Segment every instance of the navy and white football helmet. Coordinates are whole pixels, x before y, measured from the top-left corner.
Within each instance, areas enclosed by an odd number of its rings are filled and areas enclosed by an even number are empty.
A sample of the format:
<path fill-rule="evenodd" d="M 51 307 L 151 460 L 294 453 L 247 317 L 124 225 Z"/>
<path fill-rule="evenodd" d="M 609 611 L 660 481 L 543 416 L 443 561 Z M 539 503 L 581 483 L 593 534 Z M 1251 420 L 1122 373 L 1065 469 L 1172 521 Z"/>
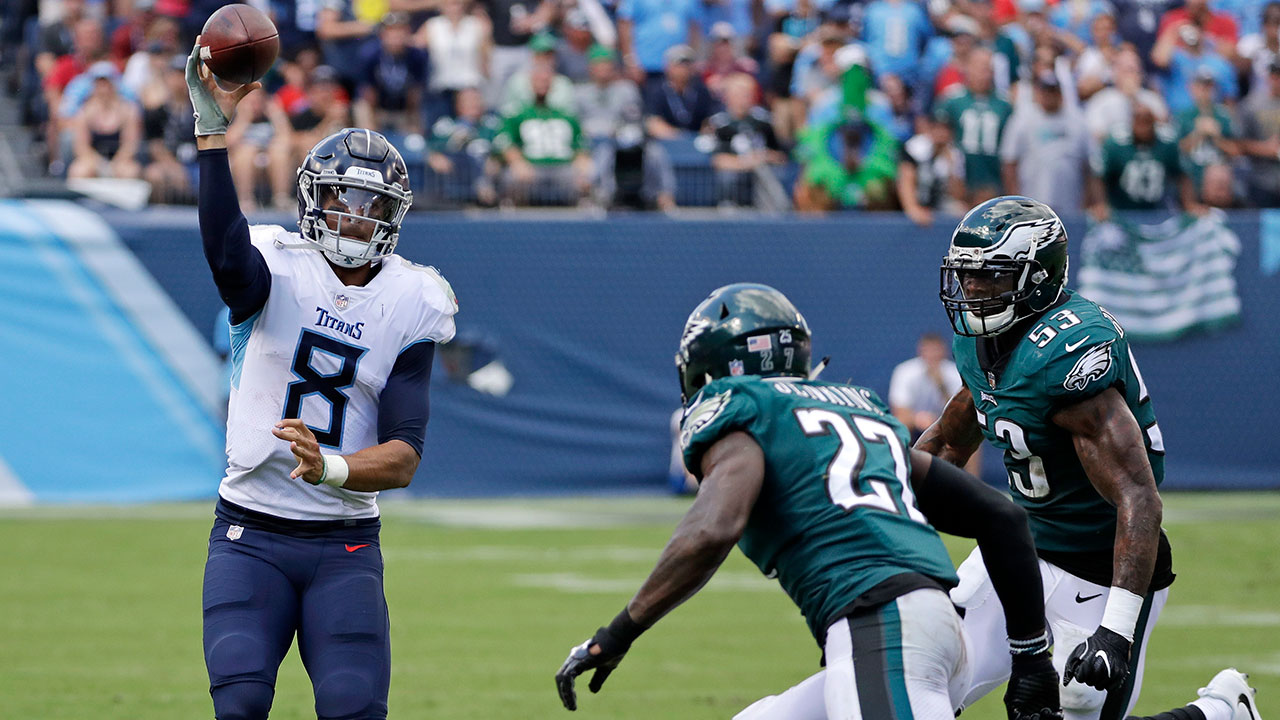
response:
<path fill-rule="evenodd" d="M 397 149 L 381 134 L 367 129 L 346 128 L 323 139 L 312 148 L 297 172 L 298 224 L 301 237 L 319 248 L 328 260 L 341 267 L 355 268 L 391 254 L 395 249 L 401 224 L 412 203 L 406 164 Z"/>

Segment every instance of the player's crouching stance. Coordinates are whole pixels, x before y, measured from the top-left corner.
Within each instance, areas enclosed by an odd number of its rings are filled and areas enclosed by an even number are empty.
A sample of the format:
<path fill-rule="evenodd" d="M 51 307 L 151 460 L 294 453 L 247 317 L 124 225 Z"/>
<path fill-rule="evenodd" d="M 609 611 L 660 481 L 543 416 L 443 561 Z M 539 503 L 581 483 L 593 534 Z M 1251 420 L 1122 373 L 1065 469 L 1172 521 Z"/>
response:
<path fill-rule="evenodd" d="M 199 217 L 205 253 L 232 322 L 232 382 L 227 435 L 228 470 L 221 484 L 205 572 L 203 596 L 204 649 L 216 717 L 220 720 L 265 719 L 271 707 L 278 667 L 296 635 L 301 657 L 313 682 L 316 714 L 321 720 L 386 718 L 390 672 L 389 620 L 383 590 L 376 491 L 407 486 L 419 463 L 428 415 L 428 384 L 435 344 L 453 338 L 456 303 L 448 285 L 435 270 L 415 265 L 393 254 L 402 220 L 411 203 L 405 166 L 398 152 L 379 133 L 349 128 L 322 140 L 309 154 L 297 176 L 301 236 L 276 226 L 249 227 L 238 206 L 227 159 L 225 130 L 236 105 L 257 83 L 230 93 L 218 89 L 198 58 L 198 43 L 187 64 L 187 80 L 194 108 L 200 171 Z"/>
<path fill-rule="evenodd" d="M 565 707 L 576 709 L 575 677 L 594 668 L 590 689 L 597 692 L 635 640 L 645 630 L 703 586 L 736 544 L 796 602 L 825 655 L 827 670 L 782 695 L 763 699 L 739 715 L 745 718 L 837 718 L 951 720 L 968 683 L 969 669 L 961 620 L 946 594 L 958 578 L 935 529 L 977 539 L 1005 609 L 1013 671 L 1006 700 L 1012 718 L 1059 718 L 1057 676 L 1051 665 L 1040 583 L 1024 581 L 1036 572 L 1036 560 L 1025 512 L 962 470 L 908 446 L 908 431 L 873 392 L 857 386 L 810 381 L 810 335 L 804 318 L 780 292 L 762 285 L 737 284 L 718 289 L 693 312 L 685 327 L 677 360 L 686 401 L 681 438 L 687 468 L 700 479 L 699 494 L 640 590 L 616 619 L 572 651 L 555 678 Z"/>

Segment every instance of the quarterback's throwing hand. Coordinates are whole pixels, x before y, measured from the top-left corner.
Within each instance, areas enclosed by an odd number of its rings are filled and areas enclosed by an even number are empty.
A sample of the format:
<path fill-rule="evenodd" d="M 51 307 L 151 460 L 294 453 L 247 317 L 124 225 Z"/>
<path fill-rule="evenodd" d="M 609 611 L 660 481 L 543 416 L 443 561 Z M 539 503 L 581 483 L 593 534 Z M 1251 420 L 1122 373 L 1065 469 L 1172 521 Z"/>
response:
<path fill-rule="evenodd" d="M 262 87 L 261 83 L 255 82 L 243 85 L 231 91 L 225 91 L 218 87 L 215 78 L 201 59 L 200 37 L 197 36 L 195 44 L 188 58 L 185 73 L 185 78 L 193 108 L 195 123 L 195 135 L 200 136 L 225 134 L 236 106 L 245 95 L 254 90 Z"/>
<path fill-rule="evenodd" d="M 272 429 L 272 434 L 278 438 L 290 442 L 290 450 L 298 460 L 298 465 L 291 473 L 290 478 L 301 478 L 313 485 L 318 484 L 324 479 L 324 461 L 317 441 L 311 430 L 299 419 L 285 419 L 278 422 Z"/>
<path fill-rule="evenodd" d="M 1099 690 L 1110 690 L 1120 685 L 1128 675 L 1131 643 L 1119 634 L 1105 627 L 1099 626 L 1095 633 L 1071 652 L 1066 663 L 1062 679 L 1064 686 L 1072 679 Z"/>

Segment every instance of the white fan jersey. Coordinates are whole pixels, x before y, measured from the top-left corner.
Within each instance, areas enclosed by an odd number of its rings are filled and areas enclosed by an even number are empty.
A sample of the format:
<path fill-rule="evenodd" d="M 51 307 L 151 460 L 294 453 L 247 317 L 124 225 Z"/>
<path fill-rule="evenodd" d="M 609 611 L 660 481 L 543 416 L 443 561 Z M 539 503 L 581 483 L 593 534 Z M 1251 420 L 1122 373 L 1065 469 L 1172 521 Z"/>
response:
<path fill-rule="evenodd" d="M 348 455 L 377 444 L 379 397 L 399 354 L 408 347 L 419 342 L 446 343 L 454 337 L 457 302 L 449 285 L 437 271 L 393 255 L 383 258 L 381 271 L 364 287 L 342 285 L 320 252 L 305 244 L 301 237 L 278 226 L 252 226 L 251 241 L 264 256 L 272 278 L 267 303 L 256 315 L 232 327 L 232 372 L 226 444 L 228 467 L 220 488 L 221 498 L 244 507 L 282 518 L 319 520 L 376 517 L 376 493 L 350 491 L 288 477 L 297 464 L 287 442 L 276 438 L 270 430 L 281 418 L 298 417 L 312 429 L 324 453 Z"/>

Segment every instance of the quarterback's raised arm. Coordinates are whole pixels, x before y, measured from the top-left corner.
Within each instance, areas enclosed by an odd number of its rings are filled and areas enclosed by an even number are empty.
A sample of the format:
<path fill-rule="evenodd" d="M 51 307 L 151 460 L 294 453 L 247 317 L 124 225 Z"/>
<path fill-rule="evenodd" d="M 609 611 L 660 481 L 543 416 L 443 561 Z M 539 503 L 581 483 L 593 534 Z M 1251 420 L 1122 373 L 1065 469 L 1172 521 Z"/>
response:
<path fill-rule="evenodd" d="M 235 107 L 242 98 L 261 84 L 251 83 L 231 92 L 221 91 L 199 57 L 200 44 L 198 39 L 187 61 L 186 79 L 195 114 L 200 181 L 198 194 L 199 218 L 204 251 L 221 297 L 229 308 L 232 325 L 244 322 L 264 306 L 270 289 L 270 273 L 261 253 L 251 245 L 248 224 L 240 209 L 232 180 L 226 148 L 226 130 Z"/>
<path fill-rule="evenodd" d="M 981 428 L 978 423 L 974 401 L 967 387 L 963 387 L 949 400 L 938 420 L 923 432 L 914 445 L 916 449 L 945 460 L 957 466 L 964 466 L 981 445 L 983 438 Z"/>

